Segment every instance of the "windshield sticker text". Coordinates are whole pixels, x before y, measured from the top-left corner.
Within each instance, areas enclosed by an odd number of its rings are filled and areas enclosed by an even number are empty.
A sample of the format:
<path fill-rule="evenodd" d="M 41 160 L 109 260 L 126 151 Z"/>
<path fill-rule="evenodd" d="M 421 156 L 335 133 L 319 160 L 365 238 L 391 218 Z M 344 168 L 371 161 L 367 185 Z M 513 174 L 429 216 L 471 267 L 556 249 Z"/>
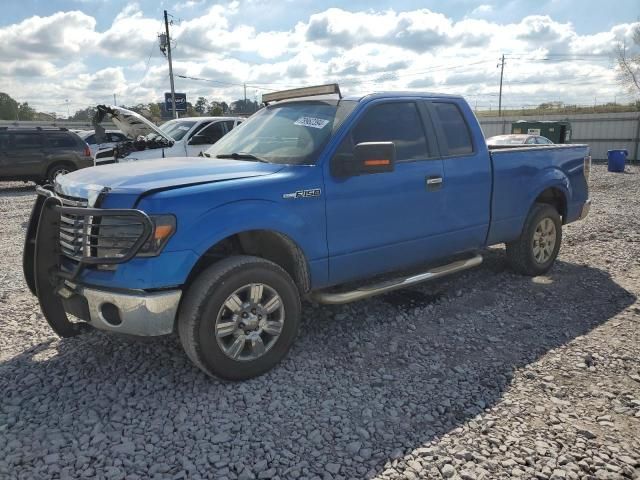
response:
<path fill-rule="evenodd" d="M 294 122 L 295 125 L 299 125 L 319 129 L 321 129 L 326 126 L 329 122 L 329 120 L 312 117 L 308 117 L 304 116 L 305 117 L 301 117 Z"/>

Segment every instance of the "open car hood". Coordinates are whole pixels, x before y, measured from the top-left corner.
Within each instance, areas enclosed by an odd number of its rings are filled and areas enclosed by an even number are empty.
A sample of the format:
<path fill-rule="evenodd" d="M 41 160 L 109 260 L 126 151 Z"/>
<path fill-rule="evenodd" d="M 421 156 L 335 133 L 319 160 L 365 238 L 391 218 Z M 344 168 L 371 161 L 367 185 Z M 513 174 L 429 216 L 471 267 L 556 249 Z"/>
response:
<path fill-rule="evenodd" d="M 140 136 L 145 136 L 151 133 L 155 133 L 171 143 L 175 142 L 172 138 L 163 132 L 151 122 L 135 112 L 121 107 L 105 105 L 98 105 L 96 114 L 93 121 L 94 126 L 97 132 L 100 127 L 99 124 L 106 119 L 110 120 L 128 137 L 133 140 L 137 139 Z"/>

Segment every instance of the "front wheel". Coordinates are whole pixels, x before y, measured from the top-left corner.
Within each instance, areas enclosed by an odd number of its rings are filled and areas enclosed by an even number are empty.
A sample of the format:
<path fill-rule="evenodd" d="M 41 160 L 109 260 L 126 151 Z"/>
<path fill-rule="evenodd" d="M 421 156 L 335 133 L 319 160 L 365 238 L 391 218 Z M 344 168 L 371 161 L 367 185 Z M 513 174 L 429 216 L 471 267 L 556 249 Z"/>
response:
<path fill-rule="evenodd" d="M 506 251 L 509 262 L 515 271 L 522 274 L 532 276 L 541 275 L 547 272 L 552 266 L 559 252 L 562 236 L 562 225 L 561 218 L 556 209 L 549 205 L 536 203 L 530 212 L 526 220 L 521 236 L 515 241 L 506 244 Z"/>
<path fill-rule="evenodd" d="M 178 332 L 183 348 L 193 363 L 208 374 L 230 380 L 242 380 L 257 376 L 273 368 L 288 352 L 297 334 L 301 310 L 299 293 L 291 277 L 280 267 L 274 263 L 257 257 L 237 256 L 223 259 L 202 272 L 187 291 L 178 318 Z"/>

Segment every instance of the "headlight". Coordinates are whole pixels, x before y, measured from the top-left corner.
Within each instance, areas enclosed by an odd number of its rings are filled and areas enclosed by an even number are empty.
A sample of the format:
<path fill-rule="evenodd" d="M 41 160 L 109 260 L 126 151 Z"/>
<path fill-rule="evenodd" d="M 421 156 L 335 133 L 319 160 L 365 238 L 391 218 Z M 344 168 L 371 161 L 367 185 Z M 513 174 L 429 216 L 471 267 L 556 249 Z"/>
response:
<path fill-rule="evenodd" d="M 97 230 L 95 247 L 99 258 L 112 257 L 124 257 L 130 250 L 143 233 L 143 227 L 139 222 L 128 217 L 111 216 L 102 218 L 99 224 L 94 226 L 92 230 Z M 170 238 L 176 232 L 176 218 L 172 215 L 151 215 L 152 225 L 152 232 L 150 237 L 138 251 L 137 256 L 157 256 L 162 250 Z"/>
<path fill-rule="evenodd" d="M 152 215 L 151 219 L 153 223 L 153 228 L 151 236 L 147 242 L 145 242 L 138 253 L 138 256 L 155 256 L 159 254 L 176 230 L 176 218 L 172 215 Z"/>

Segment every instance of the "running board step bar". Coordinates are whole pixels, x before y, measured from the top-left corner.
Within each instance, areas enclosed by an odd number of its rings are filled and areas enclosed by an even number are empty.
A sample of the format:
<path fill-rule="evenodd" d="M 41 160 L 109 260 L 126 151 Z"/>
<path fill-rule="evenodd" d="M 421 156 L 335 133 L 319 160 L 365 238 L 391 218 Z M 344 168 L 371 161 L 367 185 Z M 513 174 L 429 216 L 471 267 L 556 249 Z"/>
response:
<path fill-rule="evenodd" d="M 456 261 L 446 265 L 433 268 L 425 272 L 405 277 L 384 281 L 380 283 L 366 286 L 350 291 L 339 292 L 323 291 L 312 292 L 310 296 L 311 300 L 324 304 L 343 304 L 363 299 L 391 291 L 408 287 L 420 283 L 432 280 L 455 273 L 480 265 L 483 260 L 482 255 L 476 255 L 470 258 Z"/>

